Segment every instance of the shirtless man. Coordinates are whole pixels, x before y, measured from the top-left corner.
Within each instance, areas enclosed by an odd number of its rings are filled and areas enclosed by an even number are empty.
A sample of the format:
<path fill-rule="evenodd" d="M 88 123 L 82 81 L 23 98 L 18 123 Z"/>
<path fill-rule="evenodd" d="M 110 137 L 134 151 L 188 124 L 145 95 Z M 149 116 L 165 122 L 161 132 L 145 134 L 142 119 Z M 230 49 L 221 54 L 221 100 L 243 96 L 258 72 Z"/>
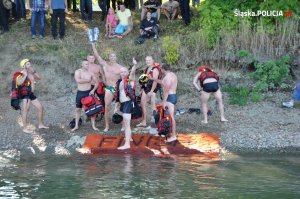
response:
<path fill-rule="evenodd" d="M 88 61 L 83 59 L 82 64 L 82 68 L 79 69 L 75 71 L 75 73 L 74 77 L 77 83 L 77 86 L 78 90 L 76 96 L 76 106 L 75 123 L 75 127 L 70 131 L 74 131 L 79 128 L 78 125 L 81 113 L 81 110 L 83 106 L 81 102 L 81 99 L 90 95 L 94 95 L 96 89 L 98 85 L 98 83 L 97 79 L 93 74 L 88 71 L 89 66 L 88 65 Z M 95 117 L 91 117 L 92 128 L 96 131 L 100 131 L 99 130 L 96 126 L 95 121 Z M 93 82 L 95 82 L 95 86 L 91 91 L 92 83 Z"/>
<path fill-rule="evenodd" d="M 88 71 L 92 74 L 94 75 L 97 80 L 98 83 L 99 81 L 98 87 L 100 86 L 104 86 L 102 85 L 105 84 L 105 78 L 103 69 L 100 65 L 93 63 L 95 62 L 95 58 L 94 55 L 89 55 L 87 56 L 88 66 Z M 97 90 L 96 88 L 96 93 L 100 100 L 103 102 L 104 98 L 104 93 L 97 93 L 98 88 Z M 92 89 L 93 89 L 96 83 L 95 81 L 92 81 Z"/>
<path fill-rule="evenodd" d="M 23 99 L 23 109 L 22 116 L 23 128 L 23 132 L 27 133 L 31 133 L 33 131 L 27 128 L 27 120 L 28 112 L 30 107 L 30 103 L 32 103 L 34 107 L 35 107 L 38 114 L 38 121 L 39 123 L 38 128 L 43 129 L 45 129 L 50 128 L 44 125 L 43 120 L 44 113 L 43 108 L 40 102 L 34 94 L 35 86 L 35 80 L 40 80 L 41 78 L 39 74 L 34 70 L 29 60 L 30 59 L 23 59 L 20 63 L 20 67 L 24 69 L 20 72 L 23 73 L 16 78 L 16 82 L 22 95 L 21 99 Z"/>
<path fill-rule="evenodd" d="M 123 67 L 120 70 L 121 81 L 120 82 L 117 86 L 119 86 L 115 89 L 117 90 L 119 99 L 117 100 L 121 103 L 120 106 L 120 111 L 122 112 L 123 120 L 123 127 L 125 131 L 125 144 L 122 146 L 118 148 L 118 149 L 122 150 L 131 148 L 130 147 L 131 133 L 131 125 L 130 127 L 131 115 L 134 107 L 134 103 L 130 97 L 126 95 L 124 86 L 124 82 L 126 78 L 129 78 L 131 87 L 132 88 L 134 87 L 135 77 L 136 66 L 137 62 L 133 57 L 133 66 L 131 70 L 130 75 L 127 68 Z"/>
<path fill-rule="evenodd" d="M 103 69 L 106 81 L 105 94 L 104 100 L 105 104 L 105 115 L 104 113 L 105 121 L 105 127 L 104 132 L 108 132 L 109 128 L 110 115 L 109 110 L 110 112 L 110 106 L 113 100 L 115 91 L 115 87 L 116 83 L 120 77 L 120 74 L 122 66 L 116 62 L 117 58 L 115 53 L 110 53 L 109 58 L 109 62 L 105 61 L 99 54 L 96 48 L 94 43 L 92 43 L 92 46 L 94 54 L 99 64 L 103 66 Z"/>
<path fill-rule="evenodd" d="M 143 117 L 141 123 L 136 126 L 139 127 L 145 127 L 147 126 L 146 121 L 147 123 L 147 114 L 146 105 L 148 100 L 150 99 L 151 101 L 151 107 L 152 113 L 155 109 L 156 111 L 156 105 L 155 100 L 156 102 L 156 97 L 155 93 L 158 91 L 159 87 L 159 85 L 154 81 L 150 79 L 149 79 L 146 85 L 142 86 L 142 93 L 141 104 L 143 115 Z M 146 74 L 154 79 L 158 79 L 159 74 L 159 70 L 158 69 L 154 67 L 154 61 L 152 57 L 153 56 L 147 56 L 146 59 L 146 63 L 147 67 L 145 71 Z"/>
<path fill-rule="evenodd" d="M 167 107 L 171 116 L 172 122 L 172 132 L 171 137 L 167 138 L 167 142 L 171 142 L 176 140 L 176 131 L 175 112 L 175 107 L 174 107 L 177 102 L 177 97 L 176 93 L 177 87 L 177 77 L 175 73 L 171 72 L 171 66 L 167 64 L 163 64 L 161 67 L 161 72 L 163 76 L 162 80 L 151 78 L 149 79 L 151 79 L 158 83 L 162 85 L 164 93 L 163 96 L 163 106 L 164 110 Z"/>

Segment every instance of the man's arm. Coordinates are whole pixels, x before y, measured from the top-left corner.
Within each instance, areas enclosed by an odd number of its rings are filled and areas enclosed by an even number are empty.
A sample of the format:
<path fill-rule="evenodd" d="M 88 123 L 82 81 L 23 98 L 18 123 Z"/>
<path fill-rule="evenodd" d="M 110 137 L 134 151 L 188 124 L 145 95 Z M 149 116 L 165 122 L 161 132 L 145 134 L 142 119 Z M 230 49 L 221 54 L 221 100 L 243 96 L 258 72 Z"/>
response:
<path fill-rule="evenodd" d="M 101 63 L 102 67 L 108 64 L 107 63 L 103 58 L 102 60 L 102 58 L 99 54 L 95 46 L 95 43 L 92 43 L 92 47 L 93 51 L 95 57 L 99 63 L 100 65 Z"/>
<path fill-rule="evenodd" d="M 152 87 L 150 92 L 148 93 L 153 93 L 155 89 L 157 86 L 157 82 L 155 81 L 153 81 Z M 153 79 L 158 79 L 159 72 L 157 71 L 159 70 L 153 70 Z"/>
<path fill-rule="evenodd" d="M 89 83 L 91 82 L 91 79 L 85 79 L 81 78 L 80 71 L 78 70 L 76 70 L 74 76 L 76 82 L 80 84 Z"/>
<path fill-rule="evenodd" d="M 90 93 L 88 94 L 93 95 L 98 87 L 99 81 L 97 80 L 99 79 L 94 76 L 96 75 L 91 74 L 92 76 L 92 80 L 96 82 L 95 83 L 94 87 L 90 92 Z"/>
<path fill-rule="evenodd" d="M 199 86 L 198 82 L 199 80 L 198 79 L 201 73 L 196 73 L 198 74 L 194 77 L 193 82 L 193 84 L 199 92 L 203 89 L 200 87 Z"/>
<path fill-rule="evenodd" d="M 137 66 L 136 67 L 137 63 L 135 59 L 136 58 L 133 58 L 133 67 L 131 69 L 129 77 L 130 80 L 135 81 L 135 74 Z"/>

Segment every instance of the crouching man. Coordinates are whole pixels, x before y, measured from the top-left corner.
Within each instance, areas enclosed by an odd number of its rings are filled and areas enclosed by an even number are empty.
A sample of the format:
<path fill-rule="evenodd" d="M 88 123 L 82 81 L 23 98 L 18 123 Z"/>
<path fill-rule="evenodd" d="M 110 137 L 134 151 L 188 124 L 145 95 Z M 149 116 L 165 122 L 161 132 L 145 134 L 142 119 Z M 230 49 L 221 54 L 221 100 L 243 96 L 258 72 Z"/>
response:
<path fill-rule="evenodd" d="M 163 89 L 163 106 L 164 110 L 167 107 L 171 116 L 172 122 L 172 132 L 171 137 L 167 138 L 167 142 L 171 142 L 176 140 L 176 131 L 175 112 L 175 105 L 177 102 L 177 97 L 176 93 L 177 87 L 177 77 L 175 73 L 171 72 L 171 68 L 170 65 L 166 64 L 162 64 L 161 68 L 161 72 L 163 77 L 162 80 L 161 80 L 154 78 L 149 78 L 151 79 L 159 84 L 161 84 Z"/>
<path fill-rule="evenodd" d="M 120 74 L 121 78 L 117 83 L 115 97 L 117 102 L 118 101 L 121 103 L 120 108 L 121 113 L 122 111 L 123 121 L 123 127 L 125 131 L 125 144 L 122 146 L 118 148 L 118 149 L 122 150 L 131 148 L 130 147 L 131 133 L 131 128 L 130 124 L 131 120 L 131 115 L 133 111 L 134 105 L 135 94 L 134 93 L 135 81 L 136 61 L 133 57 L 133 66 L 131 70 L 130 75 L 127 68 L 123 67 L 120 70 Z"/>

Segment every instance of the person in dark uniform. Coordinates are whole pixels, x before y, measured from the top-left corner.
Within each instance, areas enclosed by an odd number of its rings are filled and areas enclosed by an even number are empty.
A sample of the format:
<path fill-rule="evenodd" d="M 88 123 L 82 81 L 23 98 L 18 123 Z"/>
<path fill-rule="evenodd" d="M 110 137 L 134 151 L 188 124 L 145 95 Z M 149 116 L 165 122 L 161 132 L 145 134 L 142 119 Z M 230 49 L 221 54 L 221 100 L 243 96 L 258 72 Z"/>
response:
<path fill-rule="evenodd" d="M 1 25 L 0 34 L 10 31 L 9 30 L 8 22 L 9 14 L 9 10 L 7 10 L 4 6 L 3 1 L 1 0 L 0 3 L 0 27 Z"/>
<path fill-rule="evenodd" d="M 185 24 L 188 25 L 189 25 L 191 21 L 190 18 L 190 8 L 189 3 L 190 5 L 190 0 L 180 0 L 179 4 L 180 3 L 181 14 Z"/>

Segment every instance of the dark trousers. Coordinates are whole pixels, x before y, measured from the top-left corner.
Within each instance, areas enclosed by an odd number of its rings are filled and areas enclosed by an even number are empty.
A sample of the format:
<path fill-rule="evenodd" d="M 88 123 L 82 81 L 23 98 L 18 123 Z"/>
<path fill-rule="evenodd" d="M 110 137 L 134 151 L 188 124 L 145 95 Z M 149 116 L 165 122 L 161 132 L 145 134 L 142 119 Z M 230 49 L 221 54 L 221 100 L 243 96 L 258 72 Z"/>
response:
<path fill-rule="evenodd" d="M 86 20 L 86 13 L 88 13 L 88 20 L 92 20 L 92 0 L 80 0 L 80 7 L 81 15 L 83 20 Z"/>
<path fill-rule="evenodd" d="M 51 26 L 52 26 L 51 30 L 53 38 L 56 38 L 57 36 L 57 22 L 59 18 L 59 32 L 60 38 L 64 38 L 65 34 L 65 10 L 63 9 L 54 9 L 51 18 Z"/>
<path fill-rule="evenodd" d="M 2 2 L 4 1 L 0 1 L 0 22 L 1 30 L 5 31 L 9 31 L 8 21 L 9 15 L 9 10 L 8 10 L 5 8 L 4 7 Z"/>
<path fill-rule="evenodd" d="M 73 12 L 77 11 L 76 4 L 76 0 L 67 0 L 67 6 L 70 10 L 71 6 L 71 3 L 72 3 L 72 8 Z M 71 2 L 71 1 L 72 1 L 72 2 Z"/>
<path fill-rule="evenodd" d="M 18 20 L 22 18 L 26 19 L 26 11 L 25 4 L 25 0 L 15 0 L 16 8 L 16 20 Z"/>
<path fill-rule="evenodd" d="M 135 1 L 133 0 L 124 0 L 124 3 L 125 7 L 131 9 L 129 10 L 134 10 L 135 8 Z"/>
<path fill-rule="evenodd" d="M 158 36 L 159 30 L 158 26 L 153 26 L 153 28 L 151 30 L 145 31 L 139 36 L 142 37 L 146 39 L 146 38 L 150 38 L 156 35 Z"/>
<path fill-rule="evenodd" d="M 103 21 L 105 18 L 108 12 L 108 11 L 110 4 L 110 0 L 98 0 L 98 4 L 101 9 L 102 13 L 101 20 Z"/>
<path fill-rule="evenodd" d="M 182 17 L 184 21 L 184 22 L 187 26 L 191 21 L 190 20 L 190 8 L 189 6 L 190 0 L 180 0 L 180 6 Z"/>

